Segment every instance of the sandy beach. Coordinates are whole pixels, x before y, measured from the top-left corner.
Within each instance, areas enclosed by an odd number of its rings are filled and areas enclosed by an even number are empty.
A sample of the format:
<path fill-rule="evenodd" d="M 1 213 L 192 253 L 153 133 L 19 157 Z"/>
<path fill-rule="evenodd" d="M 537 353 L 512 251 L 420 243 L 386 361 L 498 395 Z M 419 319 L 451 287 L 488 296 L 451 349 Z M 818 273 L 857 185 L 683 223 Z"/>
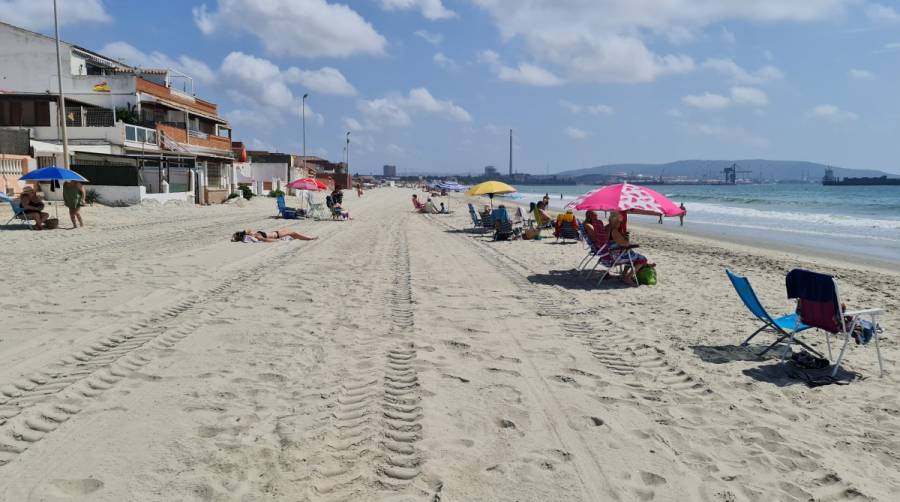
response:
<path fill-rule="evenodd" d="M 676 228 L 633 227 L 634 238 L 658 266 L 659 285 L 639 288 L 578 278 L 572 270 L 585 253 L 580 244 L 556 244 L 554 240 L 498 242 L 465 231 L 471 224 L 460 196 L 453 197 L 454 215 L 413 214 L 409 189 L 385 188 L 344 196 L 352 222 L 275 220 L 275 201 L 259 197 L 242 206 L 85 208 L 86 229 L 35 232 L 11 230 L 0 233 L 4 294 L 0 296 L 4 320 L 0 336 L 0 501 L 336 500 L 447 501 L 788 501 L 895 500 L 900 487 L 900 398 L 897 394 L 900 314 L 900 273 L 832 258 L 807 258 L 792 253 L 680 234 Z M 885 376 L 880 379 L 874 347 L 850 347 L 843 367 L 860 375 L 849 384 L 808 388 L 795 369 L 752 353 L 775 339 L 761 334 L 748 350 L 737 345 L 759 325 L 740 302 L 724 273 L 726 267 L 749 277 L 765 306 L 778 315 L 794 309 L 784 290 L 784 274 L 798 266 L 836 275 L 849 307 L 883 307 Z M 229 235 L 242 228 L 285 228 L 320 237 L 317 241 L 234 244 Z M 824 351 L 825 335 L 807 331 L 802 339 Z"/>

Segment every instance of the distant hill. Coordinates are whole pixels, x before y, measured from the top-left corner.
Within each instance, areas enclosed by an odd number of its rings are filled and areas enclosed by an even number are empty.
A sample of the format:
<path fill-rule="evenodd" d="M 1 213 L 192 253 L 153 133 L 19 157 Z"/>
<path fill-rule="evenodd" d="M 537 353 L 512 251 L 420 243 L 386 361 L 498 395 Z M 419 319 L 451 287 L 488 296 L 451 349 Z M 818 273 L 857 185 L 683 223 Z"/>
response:
<path fill-rule="evenodd" d="M 835 176 L 844 177 L 880 176 L 885 175 L 892 178 L 897 176 L 877 170 L 851 169 L 810 162 L 755 159 L 745 159 L 743 160 L 683 160 L 661 164 L 613 164 L 560 172 L 558 176 L 577 177 L 581 179 L 587 179 L 594 175 L 603 176 L 624 173 L 636 175 L 640 174 L 650 176 L 683 176 L 691 178 L 704 178 L 708 176 L 715 178 L 723 178 L 722 170 L 736 162 L 739 170 L 747 170 L 753 172 L 740 174 L 738 178 L 776 180 L 780 181 L 805 179 L 820 180 L 826 168 L 832 167 Z"/>

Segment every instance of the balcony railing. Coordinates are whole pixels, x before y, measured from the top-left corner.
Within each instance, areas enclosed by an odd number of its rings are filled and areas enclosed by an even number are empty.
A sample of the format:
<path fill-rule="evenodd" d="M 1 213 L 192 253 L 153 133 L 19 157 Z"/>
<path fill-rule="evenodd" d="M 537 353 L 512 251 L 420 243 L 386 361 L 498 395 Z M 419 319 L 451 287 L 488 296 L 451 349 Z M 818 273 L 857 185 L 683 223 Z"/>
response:
<path fill-rule="evenodd" d="M 115 124 L 115 115 L 112 109 L 101 108 L 79 107 L 66 107 L 66 123 L 67 127 L 113 127 Z"/>
<path fill-rule="evenodd" d="M 156 130 L 129 124 L 125 124 L 125 139 L 128 141 L 140 143 L 157 146 L 158 144 L 158 134 Z"/>

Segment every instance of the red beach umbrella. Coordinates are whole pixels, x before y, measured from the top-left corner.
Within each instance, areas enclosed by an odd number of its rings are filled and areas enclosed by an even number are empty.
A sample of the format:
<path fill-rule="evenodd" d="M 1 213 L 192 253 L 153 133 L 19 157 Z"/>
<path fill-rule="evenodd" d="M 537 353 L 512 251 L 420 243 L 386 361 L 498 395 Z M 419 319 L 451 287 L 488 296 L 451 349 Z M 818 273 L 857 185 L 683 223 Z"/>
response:
<path fill-rule="evenodd" d="M 628 213 L 651 215 L 676 216 L 685 213 L 679 206 L 661 194 L 648 188 L 627 183 L 620 183 L 602 187 L 582 195 L 565 207 L 581 211 L 591 210 L 596 211 L 616 211 Z"/>

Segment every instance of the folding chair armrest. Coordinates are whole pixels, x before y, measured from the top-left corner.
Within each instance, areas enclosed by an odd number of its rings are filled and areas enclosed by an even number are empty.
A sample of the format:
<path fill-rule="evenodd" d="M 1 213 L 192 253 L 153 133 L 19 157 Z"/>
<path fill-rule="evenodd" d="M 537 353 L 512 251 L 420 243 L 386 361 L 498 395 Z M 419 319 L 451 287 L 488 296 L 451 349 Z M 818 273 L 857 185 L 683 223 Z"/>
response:
<path fill-rule="evenodd" d="M 880 315 L 885 313 L 884 309 L 878 308 L 871 308 L 869 309 L 865 309 L 853 311 L 845 311 L 844 315 L 850 316 L 871 315 Z"/>
<path fill-rule="evenodd" d="M 633 249 L 641 247 L 637 244 L 630 244 L 632 245 L 622 246 L 618 246 L 618 249 Z"/>

